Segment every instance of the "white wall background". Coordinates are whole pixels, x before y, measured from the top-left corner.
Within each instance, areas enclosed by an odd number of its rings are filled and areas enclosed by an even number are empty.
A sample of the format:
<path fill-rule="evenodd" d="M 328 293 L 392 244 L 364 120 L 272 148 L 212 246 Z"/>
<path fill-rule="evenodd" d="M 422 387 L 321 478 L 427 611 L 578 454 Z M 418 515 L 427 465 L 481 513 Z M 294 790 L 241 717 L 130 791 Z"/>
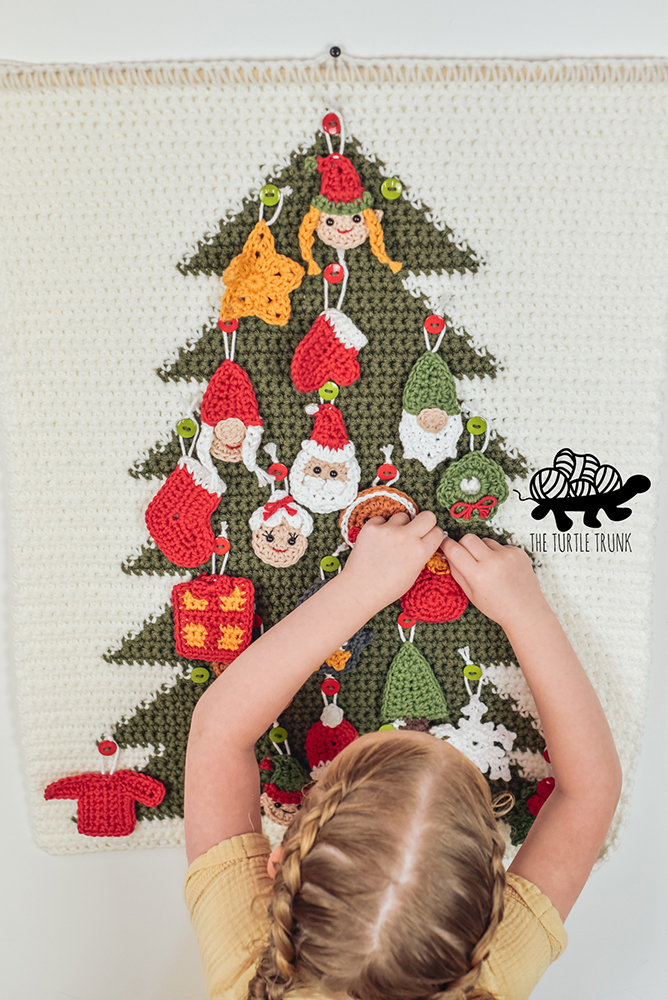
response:
<path fill-rule="evenodd" d="M 85 62 L 230 57 L 312 57 L 336 43 L 352 55 L 397 55 L 490 57 L 599 56 L 668 56 L 668 5 L 662 0 L 485 0 L 467 4 L 450 0 L 335 0 L 326 4 L 305 0 L 189 1 L 155 0 L 22 0 L 21 4 L 0 0 L 0 59 L 39 62 Z M 0 731 L 2 824 L 0 828 L 2 996 L 10 1000 L 202 1000 L 204 992 L 196 948 L 180 893 L 186 858 L 180 849 L 53 857 L 43 853 L 32 843 L 22 773 L 12 663 L 10 553 L 0 444 L 0 577 L 4 610 L 0 623 Z M 668 500 L 664 494 L 657 535 L 653 659 L 646 734 L 639 764 L 630 822 L 616 855 L 591 879 L 566 925 L 571 939 L 567 953 L 549 971 L 534 993 L 535 1000 L 617 1000 L 666 995 L 664 954 L 668 933 L 668 818 L 667 685 Z"/>

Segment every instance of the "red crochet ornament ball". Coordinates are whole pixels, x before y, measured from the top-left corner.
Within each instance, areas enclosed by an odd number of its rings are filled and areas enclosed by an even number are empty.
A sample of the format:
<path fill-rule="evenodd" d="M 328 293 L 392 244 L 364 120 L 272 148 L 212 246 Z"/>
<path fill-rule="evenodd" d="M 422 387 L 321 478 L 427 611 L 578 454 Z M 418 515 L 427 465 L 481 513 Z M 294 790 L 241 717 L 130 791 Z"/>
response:
<path fill-rule="evenodd" d="M 465 593 L 452 577 L 447 559 L 438 550 L 429 560 L 413 585 L 401 599 L 401 606 L 404 613 L 421 622 L 438 623 L 455 621 L 463 615 L 469 603 Z"/>

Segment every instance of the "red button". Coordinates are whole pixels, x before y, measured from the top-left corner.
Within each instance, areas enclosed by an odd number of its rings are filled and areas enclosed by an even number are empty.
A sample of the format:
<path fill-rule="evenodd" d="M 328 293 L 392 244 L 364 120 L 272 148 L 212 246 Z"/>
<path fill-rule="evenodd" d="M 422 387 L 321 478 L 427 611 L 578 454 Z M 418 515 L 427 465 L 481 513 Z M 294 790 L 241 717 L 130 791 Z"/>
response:
<path fill-rule="evenodd" d="M 337 284 L 341 282 L 345 275 L 345 268 L 339 263 L 331 263 L 326 266 L 323 272 L 323 275 L 326 281 L 331 284 Z"/>
<path fill-rule="evenodd" d="M 543 756 L 546 761 L 546 762 L 550 763 L 550 759 L 549 755 L 548 750 L 546 747 L 543 753 Z"/>
<path fill-rule="evenodd" d="M 259 629 L 262 627 L 263 621 L 259 614 L 255 614 L 253 617 L 253 628 Z"/>
<path fill-rule="evenodd" d="M 238 329 L 239 323 L 237 319 L 232 319 L 224 321 L 218 320 L 218 325 L 221 330 L 227 333 L 232 333 Z"/>
<path fill-rule="evenodd" d="M 268 467 L 268 474 L 272 476 L 277 481 L 283 480 L 288 474 L 288 469 L 283 463 L 274 463 Z"/>
<path fill-rule="evenodd" d="M 393 479 L 397 476 L 397 470 L 395 466 L 391 464 L 383 464 L 378 468 L 377 473 L 379 479 L 386 481 Z"/>
<path fill-rule="evenodd" d="M 441 333 L 445 327 L 445 322 L 443 318 L 432 313 L 424 322 L 424 328 L 427 333 L 431 335 L 436 335 Z"/>
<path fill-rule="evenodd" d="M 417 624 L 416 620 L 405 613 L 403 611 L 398 617 L 397 621 L 401 627 L 406 629 L 411 628 Z"/>
<path fill-rule="evenodd" d="M 329 677 L 322 682 L 321 690 L 324 694 L 332 696 L 338 693 L 340 689 L 340 683 L 333 678 Z"/>
<path fill-rule="evenodd" d="M 214 553 L 218 555 L 223 555 L 227 554 L 230 550 L 230 543 L 228 539 L 224 536 L 220 536 L 215 539 L 215 544 Z"/>
<path fill-rule="evenodd" d="M 103 740 L 98 745 L 98 749 L 99 753 L 105 756 L 109 756 L 113 755 L 117 752 L 118 748 L 117 744 L 111 740 Z"/>
<path fill-rule="evenodd" d="M 324 117 L 322 121 L 322 127 L 323 131 L 331 135 L 338 135 L 341 131 L 341 123 L 339 117 L 334 112 L 329 112 Z"/>

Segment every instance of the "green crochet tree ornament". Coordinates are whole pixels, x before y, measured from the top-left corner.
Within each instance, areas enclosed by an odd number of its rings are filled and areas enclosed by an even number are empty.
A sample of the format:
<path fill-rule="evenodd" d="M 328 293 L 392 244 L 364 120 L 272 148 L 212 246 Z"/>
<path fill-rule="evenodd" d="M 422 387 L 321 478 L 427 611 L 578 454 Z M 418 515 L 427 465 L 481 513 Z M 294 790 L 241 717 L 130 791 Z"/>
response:
<path fill-rule="evenodd" d="M 473 518 L 484 520 L 493 515 L 501 504 L 508 498 L 509 492 L 504 473 L 500 466 L 481 452 L 471 452 L 460 459 L 451 463 L 443 474 L 436 493 L 438 502 L 447 509 L 449 515 L 455 520 L 469 521 Z"/>
<path fill-rule="evenodd" d="M 406 641 L 391 663 L 384 689 L 381 712 L 383 722 L 388 723 L 400 718 L 437 720 L 448 716 L 448 711 L 443 692 L 427 660 L 411 642 Z"/>

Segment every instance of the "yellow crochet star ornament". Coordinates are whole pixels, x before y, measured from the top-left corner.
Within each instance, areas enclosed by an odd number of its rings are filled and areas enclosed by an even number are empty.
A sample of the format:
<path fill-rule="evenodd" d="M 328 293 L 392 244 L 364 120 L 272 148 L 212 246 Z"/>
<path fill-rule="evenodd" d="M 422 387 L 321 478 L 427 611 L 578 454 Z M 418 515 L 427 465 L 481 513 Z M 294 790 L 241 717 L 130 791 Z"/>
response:
<path fill-rule="evenodd" d="M 260 219 L 249 236 L 241 253 L 233 259 L 223 274 L 224 292 L 221 305 L 220 322 L 254 315 L 269 324 L 283 326 L 287 324 L 290 314 L 289 293 L 299 286 L 304 275 L 304 269 L 291 259 L 276 252 L 274 239 L 266 222 Z"/>

